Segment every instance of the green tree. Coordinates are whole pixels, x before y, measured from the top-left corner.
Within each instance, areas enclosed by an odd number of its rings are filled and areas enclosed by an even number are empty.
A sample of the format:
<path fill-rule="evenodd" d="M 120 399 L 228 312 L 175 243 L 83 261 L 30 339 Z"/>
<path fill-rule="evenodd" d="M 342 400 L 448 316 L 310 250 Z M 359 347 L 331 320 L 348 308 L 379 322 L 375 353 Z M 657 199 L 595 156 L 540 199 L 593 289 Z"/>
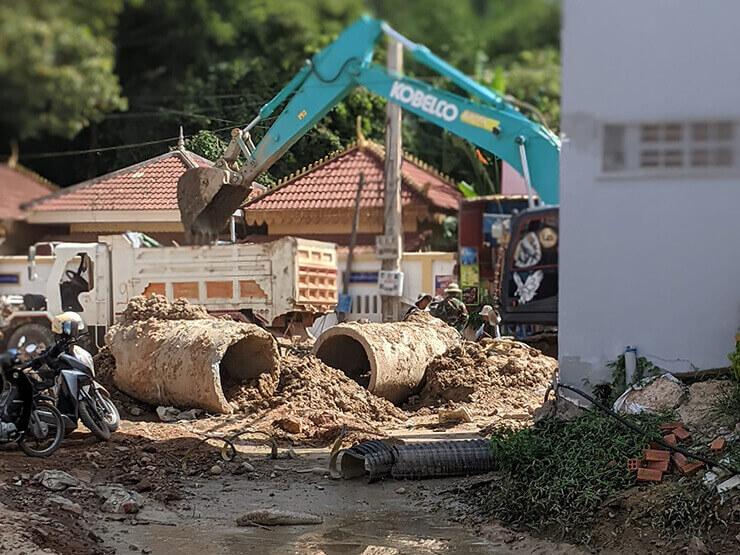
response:
<path fill-rule="evenodd" d="M 0 102 L 4 108 L 0 112 L 0 136 L 12 141 L 52 134 L 70 139 L 93 121 L 98 121 L 108 112 L 126 107 L 114 70 L 114 48 L 110 38 L 111 28 L 121 7 L 120 0 L 97 2 L 88 10 L 83 3 L 66 0 L 18 2 L 3 0 L 0 5 Z"/>

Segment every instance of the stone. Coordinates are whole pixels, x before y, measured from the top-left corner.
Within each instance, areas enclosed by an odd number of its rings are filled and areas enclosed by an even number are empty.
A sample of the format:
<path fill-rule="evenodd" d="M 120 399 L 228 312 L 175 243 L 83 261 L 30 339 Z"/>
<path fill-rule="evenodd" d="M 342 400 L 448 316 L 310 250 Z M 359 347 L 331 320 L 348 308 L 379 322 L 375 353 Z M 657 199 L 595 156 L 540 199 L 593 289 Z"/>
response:
<path fill-rule="evenodd" d="M 223 470 L 221 466 L 217 464 L 215 464 L 209 469 L 209 473 L 214 476 L 222 474 Z"/>
<path fill-rule="evenodd" d="M 246 526 L 259 525 L 266 526 L 289 525 L 317 525 L 323 523 L 323 518 L 317 515 L 274 509 L 263 509 L 249 512 L 237 518 L 236 522 L 237 526 Z"/>
<path fill-rule="evenodd" d="M 52 491 L 61 491 L 69 487 L 75 487 L 80 485 L 80 481 L 76 478 L 65 472 L 60 470 L 44 470 L 34 476 L 34 481 L 41 484 L 44 487 Z"/>
<path fill-rule="evenodd" d="M 177 421 L 180 412 L 177 408 L 170 406 L 158 406 L 156 409 L 157 414 L 161 421 L 166 422 L 173 422 Z"/>
<path fill-rule="evenodd" d="M 407 490 L 403 487 L 401 487 L 397 489 L 396 488 L 395 493 L 400 494 L 405 494 Z"/>
<path fill-rule="evenodd" d="M 302 422 L 299 418 L 291 417 L 286 417 L 276 421 L 275 424 L 286 432 L 294 434 L 300 434 L 302 430 Z"/>
<path fill-rule="evenodd" d="M 74 514 L 81 515 L 83 511 L 80 505 L 64 497 L 55 495 L 50 497 L 46 501 L 46 503 L 60 509 Z"/>
<path fill-rule="evenodd" d="M 459 408 L 449 410 L 441 409 L 438 414 L 438 420 L 440 424 L 460 422 L 469 423 L 474 421 L 469 411 L 466 407 L 461 407 Z"/>
<path fill-rule="evenodd" d="M 145 413 L 144 409 L 138 406 L 131 406 L 128 410 L 129 414 L 136 417 L 141 416 Z"/>
<path fill-rule="evenodd" d="M 100 509 L 104 512 L 116 514 L 136 514 L 144 505 L 144 500 L 142 496 L 135 492 L 128 491 L 121 487 L 116 485 L 110 486 L 100 486 L 96 487 L 95 492 L 98 497 L 104 501 Z"/>

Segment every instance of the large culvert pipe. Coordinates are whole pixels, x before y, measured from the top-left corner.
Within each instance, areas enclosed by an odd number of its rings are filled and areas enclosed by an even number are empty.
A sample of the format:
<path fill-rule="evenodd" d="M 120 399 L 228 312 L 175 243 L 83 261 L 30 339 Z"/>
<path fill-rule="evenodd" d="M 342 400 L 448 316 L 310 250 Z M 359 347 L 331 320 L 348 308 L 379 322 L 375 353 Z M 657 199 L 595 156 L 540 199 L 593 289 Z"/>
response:
<path fill-rule="evenodd" d="M 417 389 L 421 382 L 427 365 L 432 358 L 445 352 L 460 341 L 460 335 L 451 327 L 425 313 L 421 313 L 404 322 L 392 323 L 348 323 L 336 325 L 322 333 L 314 347 L 314 354 L 328 365 L 340 370 L 375 394 L 396 403 L 402 402 Z"/>
<path fill-rule="evenodd" d="M 121 390 L 132 397 L 151 404 L 176 406 L 180 408 L 199 408 L 218 413 L 229 413 L 233 410 L 224 395 L 224 385 L 244 382 L 266 372 L 277 372 L 279 351 L 271 334 L 256 325 L 217 319 L 185 320 L 157 320 L 151 319 L 116 325 L 107 333 L 106 340 L 116 361 L 114 383 Z"/>

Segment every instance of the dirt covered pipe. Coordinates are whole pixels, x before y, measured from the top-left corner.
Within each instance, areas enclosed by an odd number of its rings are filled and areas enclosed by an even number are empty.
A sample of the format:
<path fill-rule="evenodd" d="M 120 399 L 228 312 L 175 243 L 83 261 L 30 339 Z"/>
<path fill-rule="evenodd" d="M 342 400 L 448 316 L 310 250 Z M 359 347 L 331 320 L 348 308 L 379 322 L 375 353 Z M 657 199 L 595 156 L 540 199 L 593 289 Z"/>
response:
<path fill-rule="evenodd" d="M 393 323 L 345 323 L 329 328 L 319 338 L 314 347 L 314 354 L 328 365 L 340 370 L 375 394 L 396 403 L 402 402 L 418 388 L 424 376 L 425 370 L 430 360 L 461 341 L 459 334 L 451 327 L 426 313 L 416 313 L 408 321 Z"/>
<path fill-rule="evenodd" d="M 105 339 L 117 363 L 113 379 L 115 386 L 132 397 L 151 404 L 176 406 L 180 408 L 199 408 L 218 413 L 229 413 L 233 411 L 224 393 L 225 386 L 253 379 L 266 372 L 277 373 L 279 353 L 271 334 L 256 325 L 213 318 L 200 308 L 179 300 L 171 304 L 163 297 L 136 298 L 131 301 L 123 315 L 121 322 L 111 328 Z"/>

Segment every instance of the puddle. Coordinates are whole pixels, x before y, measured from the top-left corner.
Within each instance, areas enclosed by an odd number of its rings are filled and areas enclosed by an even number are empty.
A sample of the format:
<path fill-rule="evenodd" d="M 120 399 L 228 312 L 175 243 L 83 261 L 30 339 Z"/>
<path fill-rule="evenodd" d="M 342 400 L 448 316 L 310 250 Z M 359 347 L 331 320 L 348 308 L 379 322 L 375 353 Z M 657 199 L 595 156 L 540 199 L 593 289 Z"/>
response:
<path fill-rule="evenodd" d="M 174 527 L 151 525 L 139 529 L 139 541 L 151 549 L 153 554 L 191 554 L 195 553 L 222 554 L 241 553 L 319 555 L 393 555 L 410 554 L 429 555 L 463 553 L 472 555 L 496 553 L 493 545 L 487 541 L 472 535 L 464 529 L 445 522 L 431 515 L 385 511 L 376 513 L 358 513 L 343 516 L 339 519 L 329 519 L 321 526 L 276 527 L 272 529 L 227 527 L 221 526 L 208 527 L 205 523 Z"/>

